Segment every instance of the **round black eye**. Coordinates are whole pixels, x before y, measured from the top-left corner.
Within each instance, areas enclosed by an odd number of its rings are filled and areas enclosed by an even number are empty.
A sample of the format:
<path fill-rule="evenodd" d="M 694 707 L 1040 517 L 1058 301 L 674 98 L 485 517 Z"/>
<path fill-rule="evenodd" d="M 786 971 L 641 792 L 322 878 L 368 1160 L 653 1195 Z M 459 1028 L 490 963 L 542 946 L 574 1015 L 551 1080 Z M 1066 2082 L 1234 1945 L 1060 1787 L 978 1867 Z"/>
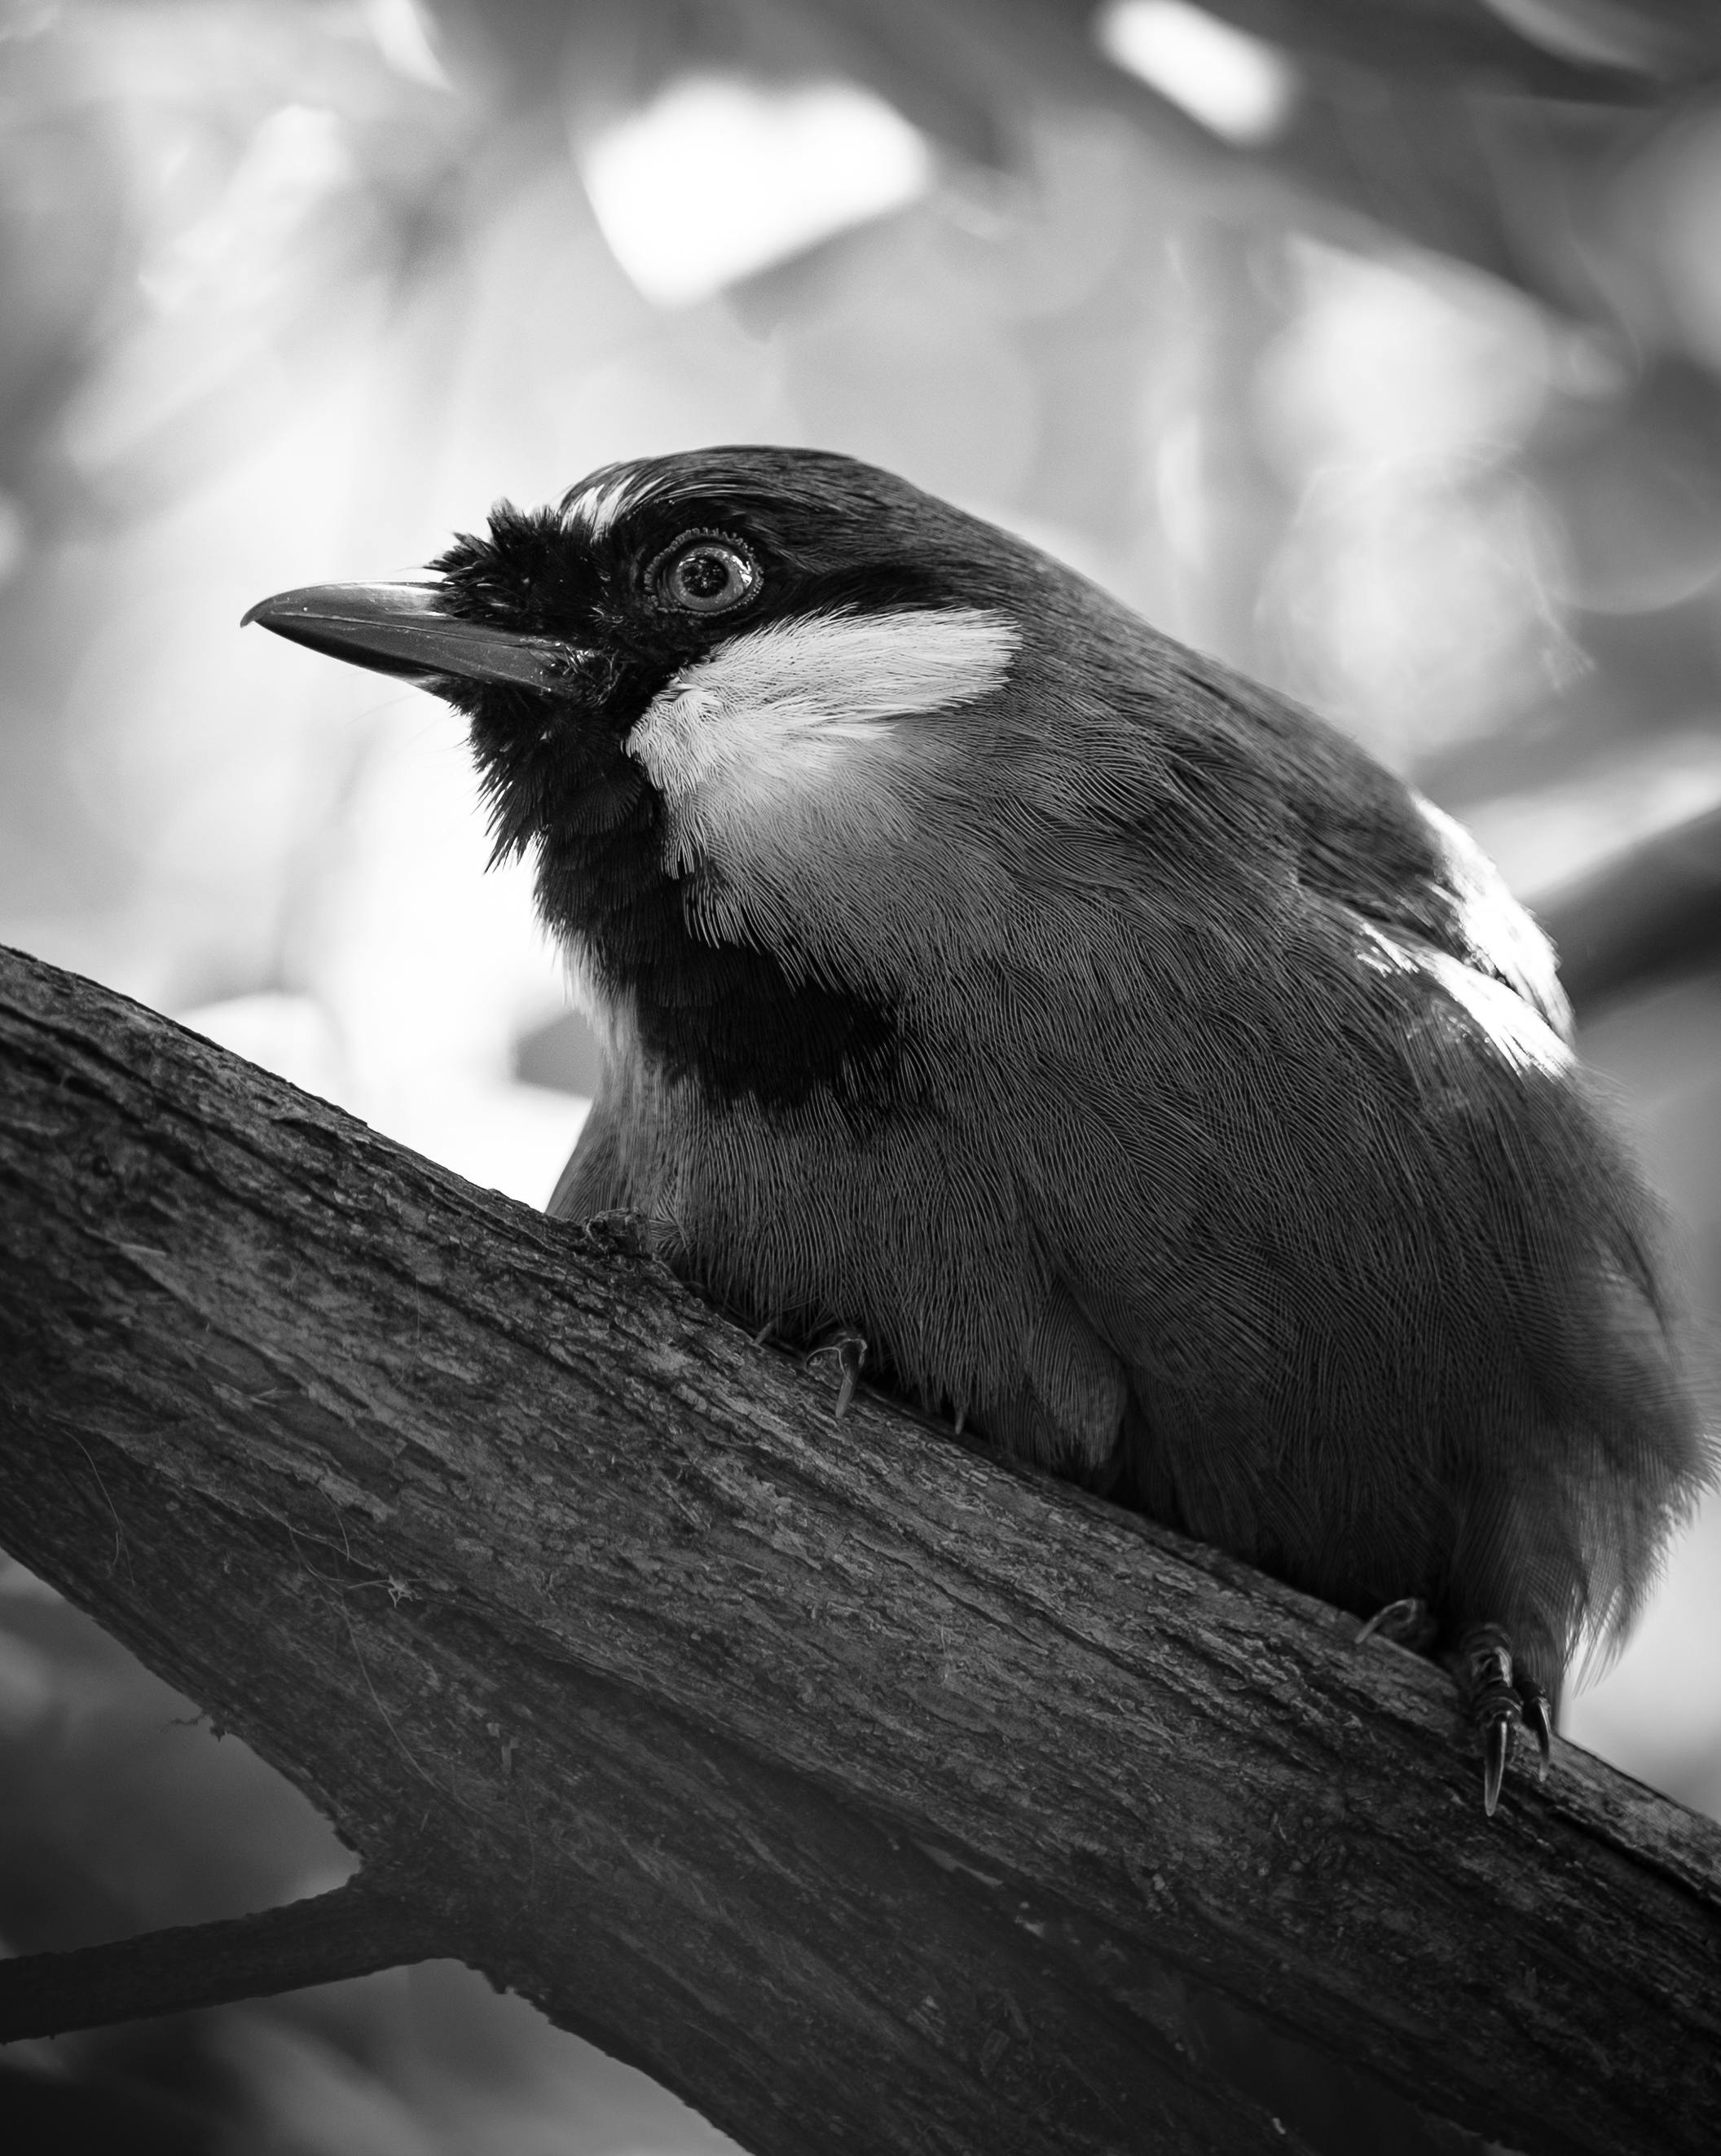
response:
<path fill-rule="evenodd" d="M 699 537 L 679 546 L 666 557 L 655 578 L 660 593 L 670 603 L 692 613 L 709 614 L 727 611 L 752 597 L 760 586 L 761 574 L 751 554 L 737 542 L 724 538 Z"/>

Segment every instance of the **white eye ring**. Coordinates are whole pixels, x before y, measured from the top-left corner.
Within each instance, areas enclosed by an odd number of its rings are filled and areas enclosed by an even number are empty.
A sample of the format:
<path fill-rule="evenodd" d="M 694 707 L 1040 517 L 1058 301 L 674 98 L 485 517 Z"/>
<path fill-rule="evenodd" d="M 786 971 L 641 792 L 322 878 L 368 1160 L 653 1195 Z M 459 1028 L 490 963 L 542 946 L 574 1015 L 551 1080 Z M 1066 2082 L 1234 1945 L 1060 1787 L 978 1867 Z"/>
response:
<path fill-rule="evenodd" d="M 744 543 L 722 532 L 696 532 L 684 535 L 653 564 L 650 579 L 664 601 L 681 609 L 696 614 L 716 614 L 732 610 L 755 595 L 763 579 L 756 561 Z"/>

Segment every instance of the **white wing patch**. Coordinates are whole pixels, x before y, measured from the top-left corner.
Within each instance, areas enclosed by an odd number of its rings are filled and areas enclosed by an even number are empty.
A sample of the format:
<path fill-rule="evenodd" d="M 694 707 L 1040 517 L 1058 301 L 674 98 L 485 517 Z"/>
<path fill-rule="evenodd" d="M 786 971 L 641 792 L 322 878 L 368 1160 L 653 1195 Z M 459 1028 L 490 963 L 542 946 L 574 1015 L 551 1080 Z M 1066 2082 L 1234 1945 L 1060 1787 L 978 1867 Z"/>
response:
<path fill-rule="evenodd" d="M 1569 1048 L 1538 1010 L 1504 982 L 1467 967 L 1446 953 L 1426 954 L 1422 963 L 1478 1023 L 1503 1060 L 1516 1070 L 1559 1073 L 1570 1067 L 1574 1058 Z"/>
<path fill-rule="evenodd" d="M 1571 1031 L 1569 1006 L 1558 981 L 1554 950 L 1524 908 L 1514 899 L 1498 870 L 1464 827 L 1420 794 L 1413 798 L 1443 857 L 1450 885 L 1457 900 L 1463 931 L 1471 945 L 1544 1016 L 1555 1033 L 1569 1041 Z"/>
<path fill-rule="evenodd" d="M 1569 1069 L 1575 1060 L 1569 1046 L 1532 1002 L 1504 982 L 1465 964 L 1458 958 L 1418 942 L 1392 939 L 1372 924 L 1364 923 L 1359 955 L 1379 973 L 1420 973 L 1436 980 L 1480 1027 L 1500 1059 L 1516 1071 L 1559 1074 Z"/>
<path fill-rule="evenodd" d="M 1020 639 L 1002 615 L 979 608 L 812 616 L 742 632 L 682 670 L 660 693 L 627 738 L 627 752 L 642 765 L 675 814 L 701 798 L 707 814 L 722 795 L 737 813 L 749 806 L 779 814 L 799 795 L 845 772 L 858 751 L 883 743 L 895 720 L 972 702 L 1002 684 Z"/>

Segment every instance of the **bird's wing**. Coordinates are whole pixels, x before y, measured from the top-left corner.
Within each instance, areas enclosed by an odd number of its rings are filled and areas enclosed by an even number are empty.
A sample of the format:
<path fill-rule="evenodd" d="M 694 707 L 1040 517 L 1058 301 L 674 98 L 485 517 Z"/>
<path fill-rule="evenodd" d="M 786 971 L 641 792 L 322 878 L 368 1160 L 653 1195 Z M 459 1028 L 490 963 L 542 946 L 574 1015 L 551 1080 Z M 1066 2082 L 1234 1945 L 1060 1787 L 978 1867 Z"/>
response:
<path fill-rule="evenodd" d="M 1065 760 L 1065 829 L 1020 846 L 1024 895 L 1061 920 L 1018 943 L 1008 1015 L 1020 1038 L 977 1043 L 972 1131 L 1003 1130 L 999 1151 L 1060 1291 L 1128 1371 L 1138 1481 L 1154 1511 L 1233 1549 L 1336 1589 L 1322 1552 L 1362 1546 L 1379 1558 L 1379 1578 L 1344 1578 L 1346 1595 L 1392 1599 L 1394 1575 L 1421 1578 L 1423 1522 L 1494 1448 L 1559 1442 L 1607 1488 L 1669 1385 L 1650 1258 L 1652 1228 L 1635 1178 L 1587 1102 L 1564 1045 L 1566 1015 L 1546 944 L 1464 834 L 1331 729 L 1193 659 L 1183 734 L 1149 711 L 1131 769 L 1106 734 L 1104 797 Z M 1057 811 L 1050 781 L 1037 797 L 1048 829 Z"/>
<path fill-rule="evenodd" d="M 1552 947 L 1463 825 L 1380 767 L 1353 741 L 1317 716 L 1198 654 L 1181 654 L 1190 678 L 1238 711 L 1258 747 L 1285 812 L 1299 878 L 1307 890 L 1343 907 L 1390 936 L 1446 957 L 1512 989 L 1565 1040 L 1570 1040 L 1571 1019 Z"/>

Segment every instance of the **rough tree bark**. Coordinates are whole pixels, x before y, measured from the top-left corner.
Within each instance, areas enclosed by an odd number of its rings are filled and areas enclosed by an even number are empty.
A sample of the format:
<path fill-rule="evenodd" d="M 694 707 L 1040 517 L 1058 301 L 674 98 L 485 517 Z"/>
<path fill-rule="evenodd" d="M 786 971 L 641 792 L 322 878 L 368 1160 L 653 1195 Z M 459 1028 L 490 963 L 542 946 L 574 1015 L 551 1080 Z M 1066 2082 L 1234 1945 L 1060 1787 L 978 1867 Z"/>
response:
<path fill-rule="evenodd" d="M 1442 1673 L 1272 1581 L 865 1398 L 835 1422 L 832 1377 L 755 1343 L 617 1236 L 563 1227 L 461 1181 L 136 1005 L 23 957 L 0 955 L 0 1539 L 292 1778 L 362 1856 L 365 1895 L 344 1904 L 350 1963 L 454 1953 L 680 2092 L 761 2156 L 1318 2148 L 1335 2108 L 1395 2151 L 1467 2147 L 1470 2132 L 1532 2152 L 1708 2151 L 1721 2145 L 1721 1831 L 1562 1743 L 1545 1789 L 1518 1768 L 1491 1824 Z"/>

